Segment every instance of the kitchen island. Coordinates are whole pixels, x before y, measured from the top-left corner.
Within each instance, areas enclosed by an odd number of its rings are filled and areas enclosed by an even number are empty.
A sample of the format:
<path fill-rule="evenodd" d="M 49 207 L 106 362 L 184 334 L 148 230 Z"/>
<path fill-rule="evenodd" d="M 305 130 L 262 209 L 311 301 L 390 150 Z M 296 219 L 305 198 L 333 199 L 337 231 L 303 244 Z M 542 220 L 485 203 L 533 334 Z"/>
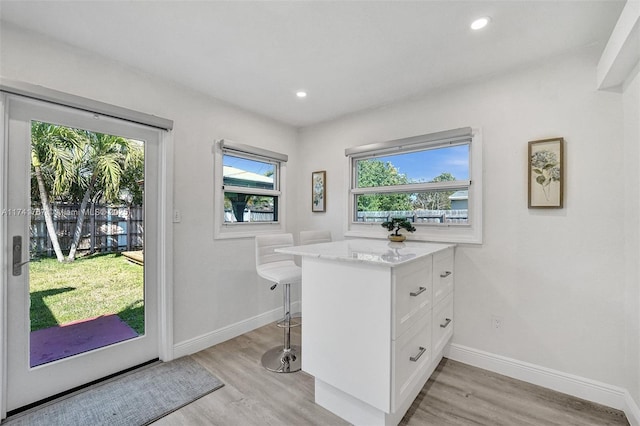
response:
<path fill-rule="evenodd" d="M 368 239 L 357 239 L 278 249 L 282 252 L 302 256 L 302 308 L 303 318 L 302 341 L 302 369 L 315 377 L 315 402 L 355 425 L 397 425 L 400 421 L 442 358 L 443 350 L 453 334 L 453 283 L 454 245 L 416 242 L 397 243 Z"/>

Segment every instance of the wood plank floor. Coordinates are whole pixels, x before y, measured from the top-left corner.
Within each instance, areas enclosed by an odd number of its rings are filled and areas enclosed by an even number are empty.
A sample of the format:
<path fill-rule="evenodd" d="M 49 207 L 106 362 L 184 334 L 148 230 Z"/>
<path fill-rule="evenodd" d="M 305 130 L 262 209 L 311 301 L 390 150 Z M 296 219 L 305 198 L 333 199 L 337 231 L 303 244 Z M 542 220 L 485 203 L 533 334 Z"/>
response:
<path fill-rule="evenodd" d="M 291 374 L 278 374 L 267 371 L 260 364 L 261 354 L 282 341 L 282 330 L 273 325 L 268 325 L 195 354 L 191 356 L 225 383 L 224 387 L 174 412 L 154 423 L 158 426 L 209 425 L 236 425 L 240 426 L 263 425 L 344 425 L 348 423 L 314 403 L 313 377 L 303 372 Z M 406 426 L 431 425 L 577 425 L 629 425 L 622 412 L 450 360 L 444 359 L 400 423 Z M 292 337 L 295 343 L 300 342 L 299 327 Z"/>

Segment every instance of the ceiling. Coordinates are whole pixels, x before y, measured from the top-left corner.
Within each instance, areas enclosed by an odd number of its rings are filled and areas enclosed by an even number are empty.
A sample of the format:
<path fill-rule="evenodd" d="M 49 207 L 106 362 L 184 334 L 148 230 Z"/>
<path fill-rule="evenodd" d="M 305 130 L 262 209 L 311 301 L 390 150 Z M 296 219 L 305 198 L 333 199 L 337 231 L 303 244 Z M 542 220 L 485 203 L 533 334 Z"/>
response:
<path fill-rule="evenodd" d="M 624 0 L 522 1 L 220 1 L 20 1 L 0 0 L 0 20 L 96 53 L 181 84 L 243 108 L 298 127 L 311 125 L 362 110 L 381 106 L 512 69 L 539 64 L 586 45 L 606 42 L 624 5 Z M 490 26 L 474 32 L 468 27 L 475 17 L 491 16 Z M 309 93 L 304 100 L 294 94 L 301 88 Z"/>

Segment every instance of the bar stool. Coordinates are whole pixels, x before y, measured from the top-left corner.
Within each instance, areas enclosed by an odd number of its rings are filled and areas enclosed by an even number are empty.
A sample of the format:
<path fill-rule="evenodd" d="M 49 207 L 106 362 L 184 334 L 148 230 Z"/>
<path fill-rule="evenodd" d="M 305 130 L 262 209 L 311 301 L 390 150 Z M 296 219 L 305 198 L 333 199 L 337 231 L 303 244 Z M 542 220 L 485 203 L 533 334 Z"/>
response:
<path fill-rule="evenodd" d="M 283 300 L 284 318 L 276 324 L 284 329 L 284 345 L 275 347 L 263 354 L 261 361 L 263 366 L 270 371 L 281 373 L 289 373 L 299 371 L 301 367 L 301 347 L 297 345 L 291 345 L 291 327 L 299 326 L 300 322 L 293 321 L 291 313 L 290 285 L 300 283 L 302 278 L 301 268 L 295 264 L 293 255 L 276 253 L 274 249 L 293 246 L 293 238 L 292 234 L 257 235 L 255 239 L 256 261 L 256 269 L 259 276 L 273 283 L 271 290 L 275 289 L 278 284 L 283 284 Z"/>
<path fill-rule="evenodd" d="M 328 230 L 308 230 L 306 231 L 300 231 L 300 245 L 316 244 L 319 243 L 330 242 L 332 241 L 331 232 Z"/>

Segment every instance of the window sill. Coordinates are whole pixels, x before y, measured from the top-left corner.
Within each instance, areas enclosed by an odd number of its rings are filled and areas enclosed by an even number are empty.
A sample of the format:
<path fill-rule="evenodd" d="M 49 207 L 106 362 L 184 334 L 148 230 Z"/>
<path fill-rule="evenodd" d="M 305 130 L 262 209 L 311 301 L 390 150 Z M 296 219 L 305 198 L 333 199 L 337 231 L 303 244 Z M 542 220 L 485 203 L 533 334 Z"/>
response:
<path fill-rule="evenodd" d="M 470 226 L 450 226 L 442 225 L 438 226 L 421 227 L 413 233 L 407 233 L 407 241 L 435 242 L 469 244 L 482 244 L 482 232 Z M 352 223 L 349 230 L 344 233 L 345 237 L 369 238 L 385 239 L 389 232 L 383 229 L 379 223 L 370 223 L 366 224 Z"/>
<path fill-rule="evenodd" d="M 239 224 L 235 223 L 227 223 L 216 229 L 214 236 L 214 240 L 232 239 L 253 238 L 257 235 L 283 232 L 284 228 L 282 224 L 277 222 L 275 223 L 243 223 Z"/>

